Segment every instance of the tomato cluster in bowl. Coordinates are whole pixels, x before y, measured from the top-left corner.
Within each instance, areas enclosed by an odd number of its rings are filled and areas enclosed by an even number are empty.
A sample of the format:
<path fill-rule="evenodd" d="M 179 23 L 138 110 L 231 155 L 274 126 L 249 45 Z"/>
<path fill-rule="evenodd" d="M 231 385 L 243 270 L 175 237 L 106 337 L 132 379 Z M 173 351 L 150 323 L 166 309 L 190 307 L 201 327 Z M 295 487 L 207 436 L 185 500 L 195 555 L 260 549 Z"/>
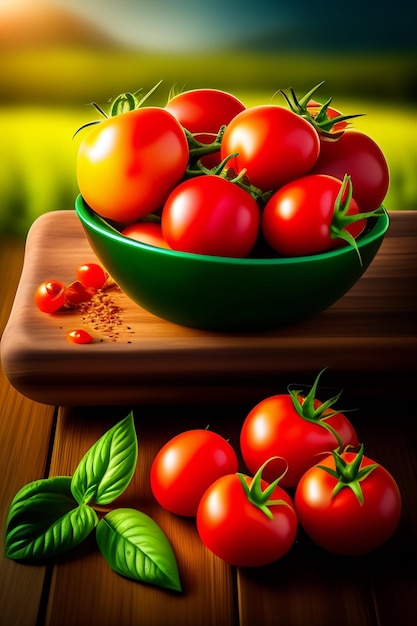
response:
<path fill-rule="evenodd" d="M 77 159 L 77 180 L 81 196 L 89 207 L 125 235 L 155 246 L 184 252 L 214 256 L 241 258 L 256 256 L 294 257 L 312 255 L 350 245 L 357 250 L 356 239 L 364 230 L 369 216 L 379 215 L 389 184 L 389 169 L 382 150 L 370 136 L 349 127 L 349 120 L 356 115 L 344 115 L 330 106 L 331 99 L 322 105 L 312 98 L 321 83 L 299 100 L 292 89 L 289 94 L 281 90 L 277 93 L 283 96 L 283 105 L 268 103 L 247 107 L 233 94 L 215 89 L 197 89 L 170 94 L 165 107 L 146 106 L 147 93 L 140 101 L 135 95 L 127 93 L 116 98 L 108 115 L 102 111 L 104 120 L 85 125 L 91 128 L 80 144 Z"/>
<path fill-rule="evenodd" d="M 139 101 L 130 93 L 116 98 L 106 119 L 95 123 L 80 144 L 77 161 L 77 177 L 80 192 L 75 203 L 76 212 L 94 252 L 115 282 L 135 303 L 156 316 L 184 326 L 221 331 L 273 328 L 311 317 L 339 300 L 357 281 L 375 257 L 390 222 L 381 204 L 389 183 L 388 167 L 381 150 L 371 138 L 348 127 L 350 116 L 340 115 L 326 103 L 320 106 L 312 98 L 316 88 L 298 100 L 293 92 L 284 95 L 285 105 L 265 104 L 248 108 L 232 94 L 212 89 L 198 89 L 170 95 L 165 107 L 143 106 L 147 95 Z"/>

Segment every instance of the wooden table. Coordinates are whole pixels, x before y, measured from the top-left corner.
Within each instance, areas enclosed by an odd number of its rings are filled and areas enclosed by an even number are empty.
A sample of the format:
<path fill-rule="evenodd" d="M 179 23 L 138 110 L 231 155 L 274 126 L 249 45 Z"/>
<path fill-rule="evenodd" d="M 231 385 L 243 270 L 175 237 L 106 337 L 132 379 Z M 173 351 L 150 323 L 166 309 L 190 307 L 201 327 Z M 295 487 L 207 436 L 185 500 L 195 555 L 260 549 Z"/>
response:
<path fill-rule="evenodd" d="M 158 381 L 133 404 L 128 394 L 125 402 L 98 401 L 57 405 L 26 397 L 11 385 L 2 370 L 0 374 L 0 473 L 1 534 L 3 538 L 7 510 L 12 497 L 24 484 L 42 477 L 71 474 L 86 450 L 112 425 L 133 409 L 139 442 L 139 459 L 134 479 L 116 505 L 135 507 L 151 516 L 162 527 L 174 547 L 184 591 L 180 594 L 121 578 L 109 568 L 95 546 L 93 537 L 73 552 L 47 563 L 28 565 L 0 557 L 0 625 L 67 626 L 154 626 L 174 624 L 184 626 L 409 626 L 417 621 L 417 576 L 415 564 L 417 541 L 417 431 L 415 401 L 416 359 L 417 212 L 392 212 L 390 229 L 375 260 L 355 288 L 338 303 L 312 321 L 286 332 L 234 338 L 213 336 L 213 344 L 226 361 L 223 371 L 206 382 L 189 380 L 190 372 L 176 378 L 175 385 L 161 384 L 161 396 L 157 396 Z M 371 554 L 355 558 L 334 557 L 315 547 L 300 530 L 296 544 L 284 558 L 267 568 L 238 569 L 227 566 L 201 546 L 193 520 L 173 516 L 160 508 L 151 495 L 148 478 L 150 465 L 157 450 L 169 438 L 184 429 L 207 426 L 225 436 L 238 450 L 240 425 L 249 409 L 266 394 L 283 391 L 289 382 L 312 383 L 319 363 L 330 368 L 322 379 L 323 394 L 344 388 L 340 407 L 358 409 L 349 414 L 369 454 L 394 474 L 403 496 L 403 513 L 399 528 L 390 541 Z M 1 298 L 1 331 L 8 321 L 23 262 L 23 243 L 0 239 Z M 239 358 L 257 357 L 244 366 L 240 381 L 231 368 L 238 354 Z M 182 331 L 169 329 L 168 337 Z M 281 349 L 281 359 L 271 356 Z"/>

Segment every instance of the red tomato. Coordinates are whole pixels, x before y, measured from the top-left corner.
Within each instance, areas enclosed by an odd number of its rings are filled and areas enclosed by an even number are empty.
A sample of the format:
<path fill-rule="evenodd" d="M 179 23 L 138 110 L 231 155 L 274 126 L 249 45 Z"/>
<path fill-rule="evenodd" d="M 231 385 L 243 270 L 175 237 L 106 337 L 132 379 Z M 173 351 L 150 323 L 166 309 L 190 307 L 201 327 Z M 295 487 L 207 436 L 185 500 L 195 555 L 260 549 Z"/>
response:
<path fill-rule="evenodd" d="M 140 221 L 129 225 L 124 229 L 122 230 L 122 234 L 125 236 L 150 245 L 163 248 L 170 249 L 170 247 L 163 237 L 161 224 L 157 222 L 152 222 Z"/>
<path fill-rule="evenodd" d="M 390 178 L 388 165 L 382 150 L 375 141 L 365 134 L 358 131 L 348 130 L 337 141 L 323 141 L 321 147 L 319 158 L 310 173 L 319 174 L 327 174 L 342 180 L 346 174 L 350 175 L 353 187 L 353 194 L 361 212 L 367 212 L 372 211 L 380 207 L 388 191 Z"/>
<path fill-rule="evenodd" d="M 255 567 L 269 564 L 283 557 L 293 545 L 296 537 L 298 523 L 293 503 L 289 495 L 277 484 L 268 485 L 257 472 L 254 478 L 236 473 L 221 477 L 209 487 L 202 497 L 198 508 L 196 521 L 199 535 L 206 547 L 228 564 L 240 567 Z"/>
<path fill-rule="evenodd" d="M 196 89 L 180 93 L 171 98 L 165 107 L 180 123 L 184 127 L 190 132 L 194 134 L 198 134 L 198 139 L 203 142 L 212 142 L 222 126 L 226 125 L 239 113 L 245 109 L 245 105 L 235 96 L 223 91 L 215 89 Z"/>
<path fill-rule="evenodd" d="M 200 499 L 209 485 L 222 475 L 237 471 L 238 463 L 236 453 L 230 444 L 217 433 L 202 429 L 195 429 L 178 434 L 164 445 L 156 455 L 151 466 L 150 481 L 152 491 L 159 504 L 172 513 L 185 516 L 195 516 Z"/>
<path fill-rule="evenodd" d="M 366 224 L 366 217 L 344 225 L 347 215 L 354 216 L 359 214 L 359 208 L 353 197 L 349 200 L 342 190 L 342 182 L 334 177 L 323 175 L 309 175 L 290 182 L 274 193 L 265 206 L 262 217 L 261 229 L 266 240 L 275 251 L 284 256 L 305 256 L 319 253 L 339 247 L 346 244 L 347 232 L 354 239 L 362 232 Z M 337 201 L 339 194 L 346 200 L 346 206 L 341 206 L 339 211 Z M 339 215 L 342 221 L 339 227 Z"/>
<path fill-rule="evenodd" d="M 74 308 L 78 307 L 81 303 L 89 301 L 94 295 L 96 293 L 96 289 L 92 287 L 87 287 L 83 285 L 80 281 L 76 280 L 69 284 L 66 289 L 65 296 L 65 306 L 69 308 Z"/>
<path fill-rule="evenodd" d="M 316 162 L 319 154 L 320 144 L 318 133 L 311 124 L 292 111 L 276 105 L 261 105 L 248 108 L 237 115 L 229 124 L 224 133 L 221 146 L 221 160 L 235 153 L 239 154 L 228 162 L 228 166 L 238 173 L 245 169 L 252 184 L 259 188 L 264 192 L 278 188 L 289 181 L 304 175 L 309 172 Z"/>
<path fill-rule="evenodd" d="M 229 257 L 246 257 L 254 246 L 258 236 L 260 220 L 260 210 L 256 201 L 249 193 L 232 182 L 218 176 L 204 175 L 183 182 L 172 191 L 163 208 L 161 220 L 163 237 L 173 249 L 193 253 Z"/>
<path fill-rule="evenodd" d="M 63 307 L 65 303 L 66 286 L 58 280 L 50 280 L 42 283 L 36 289 L 34 298 L 35 304 L 39 310 L 45 313 L 52 313 L 57 311 Z"/>
<path fill-rule="evenodd" d="M 318 462 L 322 456 L 327 456 L 329 452 L 338 447 L 343 450 L 347 445 L 358 447 L 358 440 L 354 427 L 344 415 L 331 408 L 341 394 L 324 403 L 315 398 L 320 373 L 311 390 L 307 395 L 289 389 L 289 393 L 276 395 L 266 398 L 253 407 L 242 424 L 240 436 L 240 445 L 243 459 L 249 471 L 253 473 L 270 457 L 280 457 L 284 460 L 268 464 L 263 473 L 265 479 L 270 482 L 276 478 L 277 473 L 276 468 L 282 469 L 285 460 L 288 470 L 279 483 L 284 487 L 295 487 L 306 470 Z"/>
<path fill-rule="evenodd" d="M 87 344 L 92 342 L 93 340 L 92 336 L 86 330 L 82 329 L 79 329 L 71 331 L 67 334 L 67 339 L 70 343 L 81 344 Z"/>
<path fill-rule="evenodd" d="M 221 128 L 226 125 L 240 112 L 246 108 L 244 104 L 233 95 L 221 90 L 213 89 L 196 89 L 177 94 L 169 100 L 165 108 L 176 117 L 183 127 L 193 134 L 196 140 L 204 144 L 209 144 L 214 142 Z M 201 158 L 203 165 L 209 169 L 213 168 L 220 163 L 220 143 L 216 150 Z"/>
<path fill-rule="evenodd" d="M 79 267 L 76 272 L 78 281 L 85 287 L 92 288 L 97 290 L 102 288 L 105 284 L 108 278 L 108 273 L 99 265 L 95 263 L 86 263 Z"/>
<path fill-rule="evenodd" d="M 402 507 L 400 491 L 393 477 L 385 468 L 364 456 L 362 447 L 359 453 L 345 452 L 340 455 L 333 453 L 311 468 L 300 479 L 295 494 L 295 506 L 300 524 L 313 541 L 323 548 L 333 553 L 345 555 L 357 555 L 369 552 L 380 546 L 390 538 L 398 526 Z"/>
<path fill-rule="evenodd" d="M 161 207 L 169 193 L 182 177 L 187 167 L 189 154 L 188 143 L 183 129 L 177 120 L 166 110 L 156 107 L 144 107 L 106 119 L 92 128 L 80 145 L 77 158 L 77 179 L 80 192 L 87 204 L 104 218 L 127 224 L 137 220 Z"/>

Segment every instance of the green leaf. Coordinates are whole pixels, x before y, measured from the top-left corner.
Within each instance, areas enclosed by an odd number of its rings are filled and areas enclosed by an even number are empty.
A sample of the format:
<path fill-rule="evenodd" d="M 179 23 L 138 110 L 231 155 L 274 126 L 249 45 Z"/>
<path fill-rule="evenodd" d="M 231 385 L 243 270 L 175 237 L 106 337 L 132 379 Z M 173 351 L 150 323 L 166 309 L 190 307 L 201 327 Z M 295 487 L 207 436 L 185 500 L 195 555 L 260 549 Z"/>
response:
<path fill-rule="evenodd" d="M 93 509 L 84 505 L 79 506 L 72 496 L 71 489 L 71 477 L 53 477 L 32 482 L 21 489 L 14 498 L 10 506 L 6 523 L 5 550 L 5 556 L 12 559 L 38 559 L 55 556 L 71 549 L 83 541 L 91 532 L 98 523 L 98 517 Z"/>
<path fill-rule="evenodd" d="M 96 530 L 97 546 L 111 568 L 120 575 L 142 582 L 152 584 L 181 592 L 181 585 L 175 556 L 170 543 L 161 528 L 147 515 L 134 509 L 125 508 L 114 510 L 107 514 L 99 523 Z"/>
<path fill-rule="evenodd" d="M 124 492 L 131 480 L 136 466 L 138 451 L 138 445 L 132 411 L 130 414 L 105 433 L 86 453 L 76 469 L 72 478 L 71 487 L 72 494 L 79 504 L 104 505 L 113 501 Z"/>

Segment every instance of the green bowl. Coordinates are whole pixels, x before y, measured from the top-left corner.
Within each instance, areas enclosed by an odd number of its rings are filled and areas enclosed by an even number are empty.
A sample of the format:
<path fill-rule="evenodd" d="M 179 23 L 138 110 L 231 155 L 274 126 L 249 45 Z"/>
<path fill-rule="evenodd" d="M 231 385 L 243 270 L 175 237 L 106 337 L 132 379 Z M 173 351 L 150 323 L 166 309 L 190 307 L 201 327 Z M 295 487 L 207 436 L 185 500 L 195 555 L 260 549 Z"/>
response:
<path fill-rule="evenodd" d="M 357 240 L 362 265 L 355 249 L 349 245 L 336 250 L 311 256 L 291 258 L 249 258 L 239 259 L 192 254 L 154 247 L 123 236 L 90 208 L 79 194 L 76 200 L 75 209 L 93 249 L 100 261 L 120 287 L 134 302 L 160 318 L 185 326 L 207 330 L 228 331 L 272 329 L 308 318 L 330 306 L 343 296 L 358 280 L 368 267 L 377 253 L 389 225 L 389 218 L 386 211 L 379 217 L 369 219 L 367 229 Z"/>

